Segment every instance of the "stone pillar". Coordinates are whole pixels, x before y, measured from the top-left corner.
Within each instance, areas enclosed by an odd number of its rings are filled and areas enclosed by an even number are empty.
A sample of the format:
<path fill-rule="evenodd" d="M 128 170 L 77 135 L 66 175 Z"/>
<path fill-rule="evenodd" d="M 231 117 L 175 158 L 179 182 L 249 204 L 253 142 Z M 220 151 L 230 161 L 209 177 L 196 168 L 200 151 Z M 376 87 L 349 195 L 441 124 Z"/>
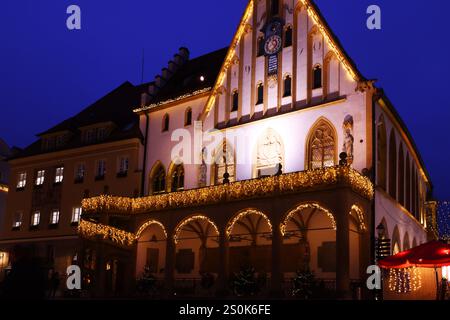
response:
<path fill-rule="evenodd" d="M 350 272 L 349 268 L 350 262 L 349 245 L 349 215 L 350 209 L 345 205 L 346 201 L 341 198 L 341 205 L 338 206 L 338 209 L 335 213 L 337 230 L 336 231 L 336 287 L 338 298 L 345 299 L 350 298 Z"/>
<path fill-rule="evenodd" d="M 166 249 L 165 272 L 165 281 L 164 285 L 165 291 L 164 293 L 167 298 L 172 298 L 174 291 L 174 277 L 175 269 L 176 249 L 176 245 L 174 239 L 173 234 L 168 234 L 166 242 Z"/>
<path fill-rule="evenodd" d="M 226 233 L 226 228 L 224 228 L 220 231 L 219 238 L 219 250 L 220 254 L 219 259 L 219 272 L 217 282 L 217 290 L 216 294 L 221 297 L 224 297 L 228 295 L 229 287 L 229 241 L 228 237 Z"/>
<path fill-rule="evenodd" d="M 97 239 L 97 242 L 95 246 L 95 254 L 96 260 L 95 267 L 96 265 L 95 272 L 95 297 L 104 297 L 106 293 L 105 288 L 106 290 L 106 270 L 105 247 L 103 244 L 101 239 Z"/>
<path fill-rule="evenodd" d="M 280 228 L 279 229 L 280 221 L 273 221 L 272 251 L 271 272 L 271 296 L 276 297 L 282 297 L 283 293 L 282 287 L 283 277 L 281 265 L 281 254 L 283 239 Z"/>

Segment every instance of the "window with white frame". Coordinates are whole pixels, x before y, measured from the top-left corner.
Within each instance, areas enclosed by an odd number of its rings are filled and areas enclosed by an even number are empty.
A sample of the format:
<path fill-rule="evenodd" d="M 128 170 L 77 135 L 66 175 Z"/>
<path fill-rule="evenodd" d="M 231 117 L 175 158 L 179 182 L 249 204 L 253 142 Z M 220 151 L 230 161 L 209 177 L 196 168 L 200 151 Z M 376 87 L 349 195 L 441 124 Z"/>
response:
<path fill-rule="evenodd" d="M 40 211 L 36 211 L 32 214 L 31 221 L 31 226 L 34 227 L 38 226 L 40 223 Z"/>
<path fill-rule="evenodd" d="M 129 166 L 129 158 L 125 156 L 119 158 L 119 174 L 126 174 L 128 172 Z"/>
<path fill-rule="evenodd" d="M 64 167 L 58 167 L 57 169 L 56 167 L 55 174 L 55 183 L 61 183 L 63 181 L 64 175 Z"/>
<path fill-rule="evenodd" d="M 73 207 L 71 223 L 79 223 L 81 218 L 82 208 L 80 207 L 75 207 L 74 209 Z"/>
<path fill-rule="evenodd" d="M 77 165 L 75 173 L 75 180 L 79 181 L 84 179 L 85 175 L 85 164 L 83 163 L 81 163 Z"/>
<path fill-rule="evenodd" d="M 59 222 L 60 213 L 59 210 L 52 210 L 50 218 L 50 224 L 53 225 L 57 225 Z"/>
<path fill-rule="evenodd" d="M 20 228 L 22 224 L 23 214 L 23 213 L 19 211 L 20 212 L 16 212 L 14 216 L 13 223 L 12 227 L 15 228 Z"/>
<path fill-rule="evenodd" d="M 18 178 L 17 187 L 19 189 L 25 188 L 26 184 L 27 175 L 26 172 L 22 172 L 18 174 Z"/>
<path fill-rule="evenodd" d="M 40 170 L 37 172 L 36 179 L 36 185 L 39 186 L 44 184 L 45 174 L 45 170 Z"/>
<path fill-rule="evenodd" d="M 100 178 L 105 176 L 106 170 L 106 161 L 104 160 L 99 160 L 97 163 L 96 173 L 96 177 Z"/>

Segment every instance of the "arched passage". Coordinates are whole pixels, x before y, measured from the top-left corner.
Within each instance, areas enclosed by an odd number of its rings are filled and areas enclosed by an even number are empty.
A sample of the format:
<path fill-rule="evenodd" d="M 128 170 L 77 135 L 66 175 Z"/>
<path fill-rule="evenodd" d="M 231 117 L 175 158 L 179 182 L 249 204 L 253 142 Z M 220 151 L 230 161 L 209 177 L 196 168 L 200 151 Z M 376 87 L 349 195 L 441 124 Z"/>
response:
<path fill-rule="evenodd" d="M 141 226 L 136 234 L 137 245 L 136 260 L 136 274 L 137 278 L 141 277 L 145 271 L 153 275 L 158 278 L 164 278 L 164 266 L 166 254 L 166 246 L 167 234 L 163 224 L 155 220 L 149 220 Z"/>
<path fill-rule="evenodd" d="M 211 274 L 217 274 L 219 257 L 218 244 L 219 231 L 215 223 L 209 218 L 203 215 L 195 215 L 185 219 L 179 223 L 175 230 L 174 239 L 176 246 L 175 275 L 175 279 L 183 279 L 191 283 L 199 279 L 206 273 Z"/>
<path fill-rule="evenodd" d="M 330 210 L 323 206 L 317 203 L 303 203 L 289 211 L 286 216 L 280 227 L 283 238 L 282 268 L 286 274 L 291 276 L 298 271 L 313 271 L 317 278 L 330 279 L 334 279 L 336 275 L 336 222 L 334 217 Z"/>
<path fill-rule="evenodd" d="M 228 222 L 226 230 L 229 243 L 230 261 L 230 272 L 238 272 L 247 268 L 254 268 L 259 275 L 264 275 L 271 271 L 271 260 L 272 230 L 272 224 L 266 214 L 256 209 L 249 208 L 239 212 Z"/>

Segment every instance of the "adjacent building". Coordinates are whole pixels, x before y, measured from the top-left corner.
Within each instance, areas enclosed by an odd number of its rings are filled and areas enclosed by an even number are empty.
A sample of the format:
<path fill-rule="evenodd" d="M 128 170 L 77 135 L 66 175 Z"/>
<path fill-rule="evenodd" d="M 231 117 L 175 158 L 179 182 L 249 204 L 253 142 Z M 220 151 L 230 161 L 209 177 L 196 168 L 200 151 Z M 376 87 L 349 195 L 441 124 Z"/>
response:
<path fill-rule="evenodd" d="M 0 138 L 0 231 L 2 228 L 2 224 L 6 213 L 6 209 L 7 197 L 9 189 L 8 183 L 9 179 L 9 167 L 7 159 L 11 156 L 12 152 L 8 145 Z M 0 251 L 0 281 L 2 278 L 3 270 L 6 268 L 9 262 L 9 257 L 8 252 Z"/>
<path fill-rule="evenodd" d="M 1 185 L 0 196 L 9 189 L 8 201 L 6 214 L 1 215 L 0 251 L 8 252 L 13 260 L 16 247 L 27 247 L 35 257 L 39 258 L 43 266 L 64 276 L 67 266 L 76 263 L 79 248 L 77 231 L 82 211 L 81 205 L 82 199 L 103 194 L 118 195 L 133 197 L 140 195 L 142 170 L 143 137 L 139 128 L 139 119 L 131 110 L 140 103 L 140 88 L 126 82 L 101 99 L 79 113 L 38 135 L 38 140 L 9 159 L 10 173 L 8 186 Z"/>
<path fill-rule="evenodd" d="M 360 73 L 311 0 L 250 0 L 230 46 L 180 64 L 173 60 L 142 96 L 141 105 L 134 111 L 140 118 L 140 128 L 145 142 L 143 158 L 144 198 L 100 196 L 84 200 L 80 233 L 84 240 L 80 254 L 86 285 L 94 295 L 119 295 L 134 292 L 136 280 L 151 274 L 168 294 L 209 295 L 213 292 L 224 294 L 230 293 L 230 279 L 244 268 L 252 267 L 264 281 L 262 291 L 278 295 L 285 294 L 297 273 L 311 271 L 331 291 L 342 297 L 350 296 L 356 284 L 363 284 L 367 266 L 375 263 L 375 241 L 378 236 L 389 240 L 392 254 L 424 243 L 435 226 L 433 207 L 427 201 L 431 199 L 432 184 L 419 152 L 409 131 L 384 92 Z M 179 53 L 186 57 L 187 50 L 182 48 Z"/>

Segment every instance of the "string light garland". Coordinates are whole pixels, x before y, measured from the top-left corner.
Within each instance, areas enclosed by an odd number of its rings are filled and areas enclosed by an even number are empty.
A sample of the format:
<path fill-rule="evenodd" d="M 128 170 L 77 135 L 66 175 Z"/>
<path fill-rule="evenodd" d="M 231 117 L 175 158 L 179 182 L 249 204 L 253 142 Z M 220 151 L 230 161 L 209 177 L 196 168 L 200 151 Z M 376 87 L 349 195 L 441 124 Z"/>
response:
<path fill-rule="evenodd" d="M 358 206 L 357 205 L 353 205 L 350 212 L 351 215 L 351 212 L 355 212 L 356 213 L 359 224 L 360 229 L 364 231 L 368 230 L 367 229 L 365 222 L 363 210 Z"/>
<path fill-rule="evenodd" d="M 133 245 L 136 239 L 135 234 L 131 233 L 109 226 L 93 223 L 85 220 L 81 220 L 79 226 L 78 231 L 80 235 L 84 238 L 92 239 L 100 236 L 104 240 L 109 240 L 113 242 L 120 245 L 129 246 Z"/>
<path fill-rule="evenodd" d="M 328 45 L 350 76 L 353 80 L 357 81 L 359 80 L 357 74 L 353 69 L 337 45 L 333 40 L 327 29 L 321 19 L 308 0 L 300 0 L 305 7 L 309 16 L 315 23 L 322 34 Z"/>
<path fill-rule="evenodd" d="M 247 199 L 268 197 L 276 195 L 302 192 L 325 186 L 341 185 L 348 186 L 354 191 L 367 199 L 372 200 L 374 191 L 373 185 L 369 179 L 348 166 L 338 166 L 286 174 L 270 177 L 235 182 L 228 184 L 164 194 L 138 198 L 113 197 L 104 195 L 82 200 L 83 213 L 106 213 L 111 212 L 117 214 L 135 214 L 159 211 L 164 209 L 192 207 Z"/>
<path fill-rule="evenodd" d="M 198 90 L 188 93 L 184 94 L 172 99 L 170 99 L 156 103 L 133 110 L 133 112 L 138 113 L 164 105 L 171 103 L 177 102 L 194 96 L 200 95 L 207 92 L 211 91 L 212 87 L 208 87 L 203 89 Z"/>
<path fill-rule="evenodd" d="M 389 274 L 389 279 L 388 284 L 390 292 L 401 293 L 405 293 L 414 292 L 418 290 L 422 287 L 422 279 L 420 271 L 417 267 L 409 267 L 411 268 L 394 269 L 390 269 Z"/>
<path fill-rule="evenodd" d="M 176 245 L 179 241 L 179 236 L 184 227 L 194 221 L 201 220 L 201 221 L 205 221 L 211 225 L 212 225 L 217 235 L 219 235 L 219 231 L 216 225 L 212 220 L 205 216 L 201 215 L 196 215 L 184 220 L 179 224 L 175 230 L 174 239 Z"/>
<path fill-rule="evenodd" d="M 439 238 L 443 240 L 450 240 L 450 202 L 446 201 L 440 201 L 442 202 L 438 202 L 437 211 L 437 219 Z"/>
<path fill-rule="evenodd" d="M 151 220 L 149 221 L 148 221 L 141 226 L 136 233 L 135 238 L 136 240 L 140 238 L 145 229 L 152 225 L 158 225 L 162 229 L 165 236 L 165 238 L 167 238 L 167 234 L 166 230 L 164 226 L 161 222 L 155 220 Z"/>
<path fill-rule="evenodd" d="M 270 219 L 263 213 L 257 210 L 253 209 L 248 209 L 241 212 L 234 217 L 228 224 L 226 230 L 226 234 L 229 239 L 231 235 L 235 224 L 241 219 L 246 216 L 251 215 L 256 215 L 261 217 L 265 219 L 268 224 L 270 231 L 271 234 L 273 230 L 273 228 Z"/>
<path fill-rule="evenodd" d="M 295 208 L 294 210 L 290 211 L 280 226 L 281 233 L 284 237 L 286 234 L 287 226 L 290 220 L 298 213 L 306 209 L 315 209 L 319 210 L 323 212 L 330 218 L 332 226 L 333 229 L 336 230 L 336 222 L 334 217 L 332 213 L 327 209 L 317 203 L 305 203 L 307 204 L 302 204 Z"/>

